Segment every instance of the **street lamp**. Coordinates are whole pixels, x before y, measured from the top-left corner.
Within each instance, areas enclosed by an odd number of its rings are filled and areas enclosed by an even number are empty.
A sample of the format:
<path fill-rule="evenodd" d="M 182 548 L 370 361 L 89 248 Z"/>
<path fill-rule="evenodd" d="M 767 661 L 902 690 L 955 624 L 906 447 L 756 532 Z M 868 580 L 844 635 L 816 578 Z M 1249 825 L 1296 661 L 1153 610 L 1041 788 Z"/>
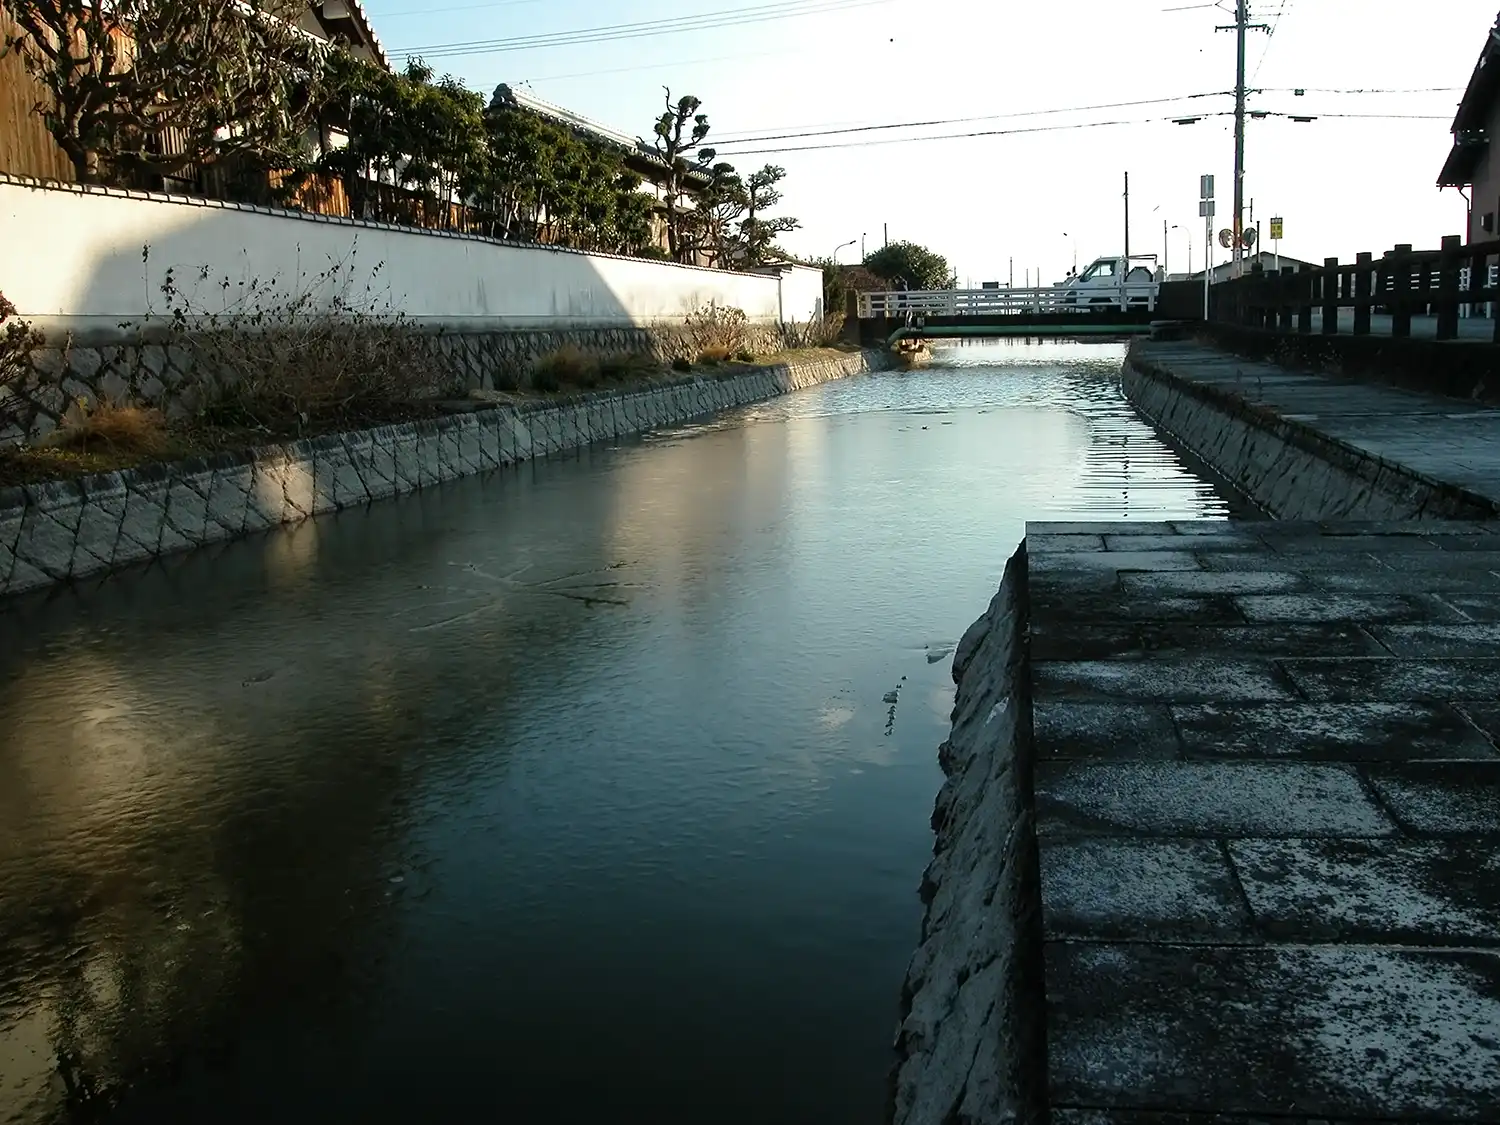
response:
<path fill-rule="evenodd" d="M 838 263 L 838 253 L 843 249 L 854 244 L 859 240 L 851 240 L 836 247 L 833 253 L 833 263 L 836 267 Z"/>
<path fill-rule="evenodd" d="M 1179 224 L 1173 224 L 1168 228 L 1164 219 L 1164 245 L 1163 272 L 1164 276 L 1169 275 L 1169 230 L 1185 229 Z M 1191 229 L 1188 233 L 1189 247 L 1188 272 L 1191 273 Z"/>

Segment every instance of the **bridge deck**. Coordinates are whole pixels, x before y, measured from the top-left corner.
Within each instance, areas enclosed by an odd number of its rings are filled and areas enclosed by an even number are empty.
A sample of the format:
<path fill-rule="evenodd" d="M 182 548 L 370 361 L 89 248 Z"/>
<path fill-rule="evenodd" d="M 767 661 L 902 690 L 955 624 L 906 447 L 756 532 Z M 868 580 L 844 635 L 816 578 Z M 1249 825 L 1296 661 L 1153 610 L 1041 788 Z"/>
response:
<path fill-rule="evenodd" d="M 1043 882 L 1050 1094 L 1057 1125 L 1157 1125 L 1170 1121 L 1482 1121 L 1500 1104 L 1500 698 L 1500 534 L 1492 525 L 1408 525 L 1402 533 L 1326 532 L 1305 523 L 1028 525 L 1038 828 Z"/>

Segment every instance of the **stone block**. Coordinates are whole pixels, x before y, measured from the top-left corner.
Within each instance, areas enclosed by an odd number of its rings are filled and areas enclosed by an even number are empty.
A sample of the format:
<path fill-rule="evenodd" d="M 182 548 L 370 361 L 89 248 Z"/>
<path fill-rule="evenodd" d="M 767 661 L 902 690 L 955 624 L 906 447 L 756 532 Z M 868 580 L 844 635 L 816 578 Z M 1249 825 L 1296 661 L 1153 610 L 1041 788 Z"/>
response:
<path fill-rule="evenodd" d="M 1043 590 L 1055 576 L 1084 572 L 1155 571 L 1198 571 L 1200 567 L 1197 558 L 1189 552 L 1158 551 L 1124 552 L 1107 551 L 1084 551 L 1044 552 L 1028 556 L 1028 565 L 1033 584 Z M 1204 590 L 1205 594 L 1223 592 L 1215 590 Z M 1173 589 L 1170 593 L 1181 592 Z"/>
<path fill-rule="evenodd" d="M 1260 929 L 1276 940 L 1312 943 L 1343 942 L 1373 944 L 1500 945 L 1500 848 L 1500 844 L 1450 841 L 1340 840 L 1241 840 L 1229 842 L 1228 851 Z"/>
<path fill-rule="evenodd" d="M 1490 701 L 1500 699 L 1500 659 L 1473 659 L 1424 660 L 1401 658 L 1291 658 L 1281 661 L 1282 668 L 1304 698 L 1314 702 L 1429 702 Z"/>
<path fill-rule="evenodd" d="M 1030 624 L 1031 656 L 1034 661 L 1077 660 L 1092 660 L 1143 652 L 1138 625 L 1111 623 L 1034 621 Z"/>
<path fill-rule="evenodd" d="M 1172 1108 L 1206 1124 L 1225 1111 L 1299 1122 L 1315 1118 L 1365 1123 L 1377 1121 L 1484 1121 L 1500 1101 L 1500 1039 L 1483 1030 L 1500 1026 L 1500 956 L 1493 951 L 1423 950 L 1341 945 L 1266 947 L 1055 942 L 1046 951 L 1049 1086 L 1054 1104 L 1111 1106 L 1118 1110 Z"/>
<path fill-rule="evenodd" d="M 1170 708 L 1187 758 L 1283 758 L 1355 762 L 1497 758 L 1496 749 L 1455 708 L 1444 704 L 1400 703 L 1297 703 L 1176 705 Z"/>
<path fill-rule="evenodd" d="M 208 539 L 218 538 L 220 534 L 237 534 L 238 527 L 232 530 L 226 526 L 212 534 L 205 533 L 205 524 L 208 519 L 208 499 L 200 489 L 204 487 L 195 479 L 184 478 L 171 481 L 167 486 L 165 496 L 165 512 L 167 522 L 184 543 L 198 543 Z M 211 493 L 212 479 L 210 475 L 208 483 Z"/>
<path fill-rule="evenodd" d="M 1276 623 L 1239 626 L 1208 626 L 1165 623 L 1146 623 L 1138 628 L 1139 648 L 1157 657 L 1226 656 L 1232 655 L 1249 656 L 1386 656 L 1390 653 L 1359 625 L 1341 622 L 1313 624 Z"/>
<path fill-rule="evenodd" d="M 1232 551 L 1208 551 L 1198 555 L 1203 568 L 1215 571 L 1242 571 L 1273 570 L 1297 573 L 1311 578 L 1316 586 L 1316 575 L 1327 572 L 1372 571 L 1386 574 L 1390 569 L 1374 554 L 1346 553 L 1317 553 L 1288 556 Z"/>
<path fill-rule="evenodd" d="M 1186 573 L 1146 573 L 1121 575 L 1121 588 L 1131 594 L 1160 597 L 1180 595 L 1195 596 L 1221 594 L 1229 595 L 1310 592 L 1314 590 L 1308 578 L 1292 572 L 1259 570 L 1238 572 L 1207 571 L 1197 570 L 1197 562 L 1194 558 L 1194 570 Z"/>
<path fill-rule="evenodd" d="M 79 524 L 76 535 L 76 547 L 71 569 L 75 576 L 109 568 L 114 562 L 116 544 L 120 537 L 120 530 L 125 514 L 127 495 L 124 488 L 120 487 L 112 493 L 91 494 L 81 510 Z"/>
<path fill-rule="evenodd" d="M 1105 549 L 1103 535 L 1081 534 L 1049 535 L 1045 534 L 1028 534 L 1025 540 L 1029 558 L 1042 554 L 1062 553 L 1078 551 L 1101 552 Z"/>
<path fill-rule="evenodd" d="M 1462 620 L 1458 614 L 1438 600 L 1412 595 L 1371 596 L 1332 594 L 1292 594 L 1288 595 L 1247 595 L 1234 598 L 1234 603 L 1250 623 L 1311 622 L 1352 622 L 1362 624 Z"/>
<path fill-rule="evenodd" d="M 1403 567 L 1382 572 L 1365 570 L 1321 573 L 1313 577 L 1318 587 L 1326 591 L 1337 593 L 1399 595 L 1421 593 L 1436 594 L 1461 593 L 1481 593 L 1500 594 L 1500 575 L 1485 569 L 1449 569 L 1431 568 L 1408 561 L 1400 564 L 1386 558 L 1387 565 Z M 1461 555 L 1444 556 L 1445 562 L 1451 559 L 1463 559 Z"/>
<path fill-rule="evenodd" d="M 395 471 L 395 450 L 394 437 L 387 427 L 371 435 L 373 440 L 366 450 L 360 464 L 362 475 L 371 498 L 376 499 L 394 495 L 397 491 Z"/>
<path fill-rule="evenodd" d="M 55 581 L 53 577 L 34 567 L 23 559 L 15 558 L 12 564 L 5 588 L 6 594 L 16 594 L 49 586 Z"/>
<path fill-rule="evenodd" d="M 313 515 L 337 510 L 337 482 L 340 471 L 344 468 L 347 455 L 342 446 L 319 441 L 311 449 L 312 462 L 312 486 L 311 499 Z"/>
<path fill-rule="evenodd" d="M 166 487 L 161 486 L 148 488 L 128 488 L 125 511 L 120 528 L 120 539 L 116 546 L 115 561 L 117 566 L 124 557 L 143 558 L 154 556 L 159 548 L 166 525 Z M 133 543 L 139 551 L 130 550 Z"/>
<path fill-rule="evenodd" d="M 207 520 L 223 528 L 229 536 L 241 535 L 245 527 L 250 494 L 254 485 L 254 465 L 248 463 L 214 470 L 206 511 Z M 209 538 L 220 538 L 217 534 Z"/>
<path fill-rule="evenodd" d="M 1112 534 L 1131 535 L 1174 535 L 1173 525 L 1166 521 L 1124 520 L 1120 521 L 1026 521 L 1026 535 L 1060 535 L 1089 534 L 1106 535 Z M 1191 549 L 1189 545 L 1184 545 L 1183 549 Z"/>
<path fill-rule="evenodd" d="M 1036 699 L 1033 703 L 1033 741 L 1037 758 L 1173 759 L 1180 755 L 1179 743 L 1168 706 L 1156 704 L 1090 703 Z"/>
<path fill-rule="evenodd" d="M 80 496 L 76 503 L 44 509 L 33 505 L 25 509 L 14 548 L 13 571 L 23 563 L 57 581 L 69 579 L 75 549 L 76 531 L 81 516 L 82 500 Z"/>
<path fill-rule="evenodd" d="M 1482 836 L 1493 839 L 1500 836 L 1500 761 L 1483 762 L 1433 762 L 1367 766 L 1365 773 L 1387 807 L 1407 832 L 1427 836 Z"/>
<path fill-rule="evenodd" d="M 1216 841 L 1086 837 L 1049 841 L 1039 854 L 1044 927 L 1047 939 L 1077 938 L 1185 942 L 1249 942 L 1258 940 L 1226 856 Z"/>
<path fill-rule="evenodd" d="M 464 465 L 461 453 L 461 439 L 458 432 L 453 427 L 445 426 L 438 433 L 439 469 L 443 481 L 453 480 L 465 475 Z"/>
<path fill-rule="evenodd" d="M 1394 827 L 1366 792 L 1354 770 L 1344 765 L 1270 762 L 1038 761 L 1035 778 L 1038 831 L 1044 836 L 1090 834 L 1196 837 L 1379 837 L 1395 835 Z"/>
<path fill-rule="evenodd" d="M 1368 630 L 1390 652 L 1400 657 L 1437 658 L 1462 657 L 1500 657 L 1500 622 L 1485 623 L 1401 625 L 1371 625 Z"/>
<path fill-rule="evenodd" d="M 329 459 L 333 502 L 338 510 L 356 507 L 361 507 L 369 503 L 370 496 L 359 468 L 350 452 L 346 448 L 340 457 L 336 452 Z"/>
<path fill-rule="evenodd" d="M 1221 524 L 1223 530 L 1216 534 L 1198 533 L 1190 535 L 1108 534 L 1103 537 L 1108 550 L 1125 552 L 1178 551 L 1208 552 L 1223 551 L 1253 552 L 1264 546 L 1252 532 L 1232 528 Z M 1267 560 L 1259 569 L 1279 569 L 1269 563 L 1275 557 L 1266 552 Z"/>
<path fill-rule="evenodd" d="M 481 450 L 481 440 L 478 428 L 471 419 L 462 419 L 464 424 L 455 427 L 457 441 L 458 459 L 461 475 L 472 475 L 481 471 L 485 466 Z"/>
<path fill-rule="evenodd" d="M 480 416 L 478 426 L 479 454 L 482 467 L 486 470 L 492 470 L 501 466 L 501 429 L 494 412 L 487 412 Z"/>
<path fill-rule="evenodd" d="M 1227 596 L 1158 598 L 1092 593 L 1049 592 L 1037 582 L 1031 589 L 1032 620 L 1058 624 L 1073 622 L 1100 623 L 1121 623 L 1151 621 L 1179 621 L 1206 624 L 1232 623 L 1243 624 L 1246 619 L 1235 604 L 1235 600 Z"/>
<path fill-rule="evenodd" d="M 1270 660 L 1215 659 L 1196 657 L 1183 660 L 1121 658 L 1100 660 L 1039 662 L 1033 666 L 1033 697 L 1037 700 L 1073 699 L 1077 700 L 1161 702 L 1242 702 L 1292 700 L 1298 698 L 1277 674 L 1276 666 Z"/>

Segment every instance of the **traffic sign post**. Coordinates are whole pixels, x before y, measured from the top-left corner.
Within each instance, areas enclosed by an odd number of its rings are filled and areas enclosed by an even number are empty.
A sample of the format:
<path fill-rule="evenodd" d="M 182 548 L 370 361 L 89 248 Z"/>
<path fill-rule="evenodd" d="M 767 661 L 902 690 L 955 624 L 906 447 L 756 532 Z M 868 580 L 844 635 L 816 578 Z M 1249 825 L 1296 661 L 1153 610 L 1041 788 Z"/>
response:
<path fill-rule="evenodd" d="M 1214 175 L 1202 175 L 1200 179 L 1200 215 L 1205 219 L 1204 253 L 1204 292 L 1203 315 L 1205 323 L 1209 319 L 1212 234 L 1212 223 L 1215 212 L 1214 189 Z"/>
<path fill-rule="evenodd" d="M 1279 257 L 1279 243 L 1283 235 L 1283 217 L 1272 217 L 1270 221 L 1270 236 L 1275 246 L 1275 264 L 1276 272 L 1280 274 Z"/>

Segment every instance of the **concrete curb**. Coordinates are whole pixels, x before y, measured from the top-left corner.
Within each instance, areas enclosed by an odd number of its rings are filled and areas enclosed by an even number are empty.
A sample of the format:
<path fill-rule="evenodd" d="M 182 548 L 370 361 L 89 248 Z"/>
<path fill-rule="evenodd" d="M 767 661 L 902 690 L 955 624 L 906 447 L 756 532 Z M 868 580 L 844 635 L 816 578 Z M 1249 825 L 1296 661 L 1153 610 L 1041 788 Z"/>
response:
<path fill-rule="evenodd" d="M 717 379 L 690 379 L 638 391 L 590 393 L 565 402 L 499 407 L 435 420 L 388 426 L 213 457 L 0 490 L 0 597 L 36 589 L 368 503 L 446 481 L 684 421 L 836 379 L 885 368 L 888 360 L 882 352 L 867 351 L 807 363 L 772 365 Z"/>
<path fill-rule="evenodd" d="M 1304 423 L 1294 421 L 1218 388 L 1195 382 L 1132 350 L 1121 371 L 1124 395 L 1143 416 L 1172 437 L 1271 516 L 1279 519 L 1472 520 L 1500 517 L 1500 506 L 1483 496 L 1348 445 Z"/>

